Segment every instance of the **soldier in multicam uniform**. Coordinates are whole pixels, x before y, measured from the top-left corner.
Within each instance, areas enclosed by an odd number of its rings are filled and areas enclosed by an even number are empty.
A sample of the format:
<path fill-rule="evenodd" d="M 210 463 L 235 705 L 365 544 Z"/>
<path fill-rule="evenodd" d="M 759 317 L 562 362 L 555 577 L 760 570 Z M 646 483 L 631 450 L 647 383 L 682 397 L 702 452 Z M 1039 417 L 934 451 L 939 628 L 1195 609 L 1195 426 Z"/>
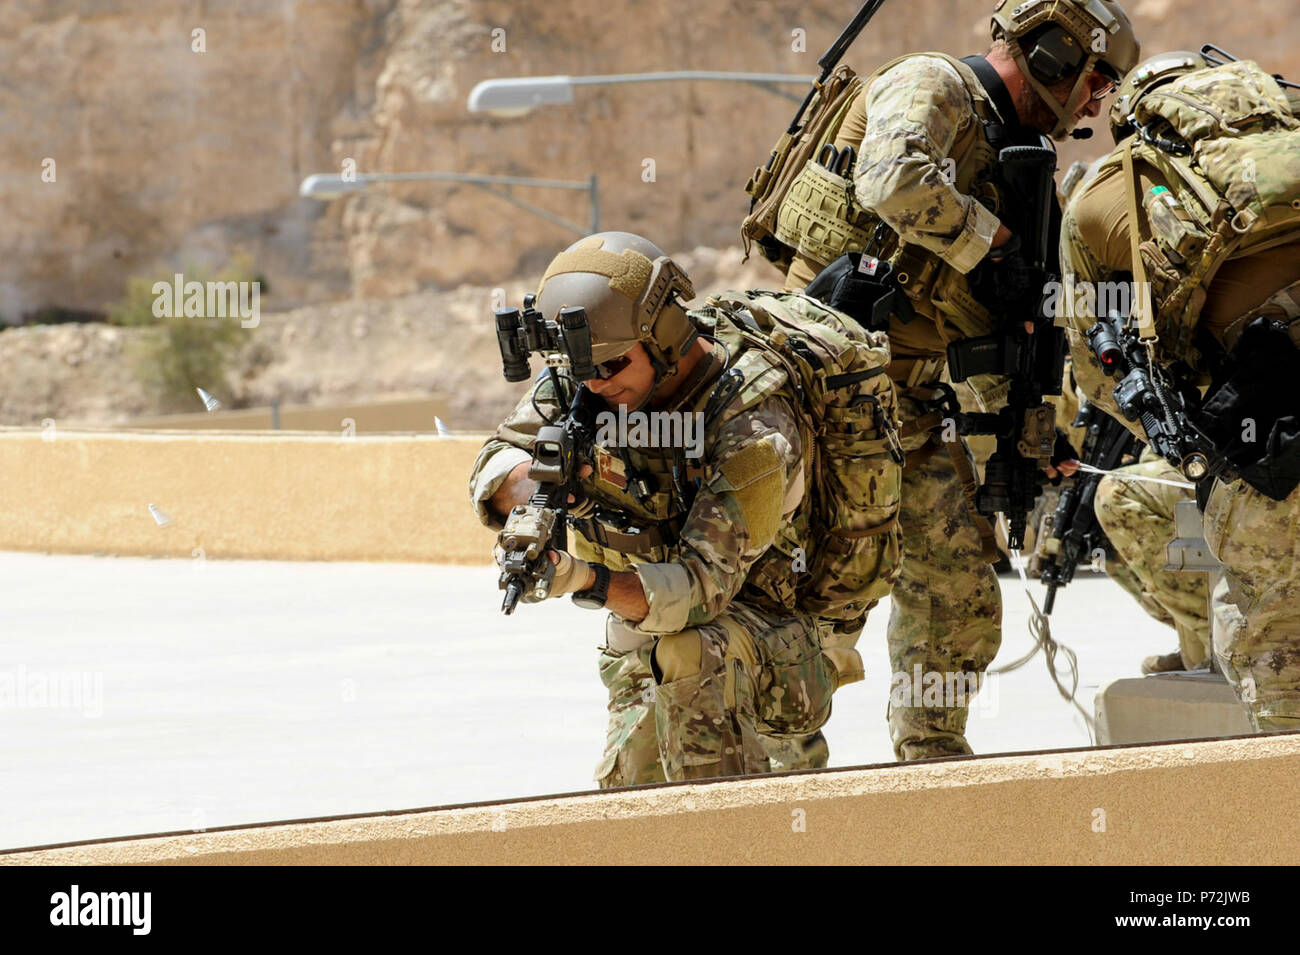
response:
<path fill-rule="evenodd" d="M 812 499 L 806 468 L 811 451 L 786 371 L 766 350 L 736 345 L 727 328 L 729 309 L 714 298 L 703 311 L 686 311 L 682 303 L 695 295 L 687 277 L 663 252 L 645 239 L 624 233 L 606 233 L 583 239 L 555 258 L 542 280 L 535 307 L 551 320 L 563 306 L 585 307 L 599 379 L 584 383 L 612 411 L 704 414 L 703 456 L 687 459 L 679 448 L 595 446 L 595 468 L 582 471 L 583 497 L 570 507 L 569 553 L 553 553 L 557 570 L 547 596 L 574 593 L 580 606 L 609 608 L 599 673 L 610 694 L 607 745 L 596 775 L 601 788 L 768 771 L 762 736 L 801 736 L 816 732 L 828 717 L 835 686 L 863 677 L 860 657 L 821 646 L 818 619 L 791 607 L 792 554 L 817 552 L 809 533 Z M 541 379 L 485 444 L 473 469 L 469 493 L 483 523 L 495 528 L 536 489 L 527 475 L 533 439 L 545 416 L 561 414 L 548 379 Z M 881 499 L 886 524 L 875 540 L 876 578 L 859 593 L 868 606 L 886 594 L 899 548 L 895 524 L 899 467 L 884 453 L 874 463 L 864 461 L 856 479 L 864 490 L 893 487 Z M 889 361 L 883 334 L 872 357 L 878 371 Z M 893 395 L 883 372 L 874 379 Z"/>
<path fill-rule="evenodd" d="M 1136 463 L 1117 468 L 1099 482 L 1094 501 L 1095 514 L 1113 550 L 1104 567 L 1108 576 L 1137 601 L 1148 615 L 1175 630 L 1180 648 L 1173 652 L 1145 657 L 1140 666 L 1144 675 L 1199 667 L 1210 656 L 1210 624 L 1208 616 L 1208 580 L 1205 574 L 1165 570 L 1168 544 L 1174 539 L 1174 504 L 1194 497 L 1184 478 L 1174 467 L 1147 448 Z M 1061 191 L 1066 202 L 1095 177 L 1107 156 L 1102 156 L 1090 163 L 1076 163 L 1065 178 Z M 1122 82 L 1117 95 L 1122 103 L 1136 91 L 1138 71 L 1133 69 Z M 1077 389 L 1071 366 L 1067 366 L 1068 385 L 1062 391 L 1076 406 L 1064 420 L 1071 420 L 1078 407 Z M 1071 435 L 1072 444 L 1081 448 L 1082 436 Z"/>
<path fill-rule="evenodd" d="M 987 56 L 958 60 L 944 54 L 918 54 L 893 62 L 867 81 L 847 111 L 833 143 L 839 153 L 853 148 L 852 197 L 859 210 L 854 222 L 821 223 L 825 205 L 817 201 L 801 209 L 797 182 L 781 209 L 778 234 L 846 235 L 846 242 L 809 255 L 811 245 L 795 237 L 787 244 L 800 250 L 788 272 L 787 289 L 801 288 L 845 250 L 867 248 L 890 263 L 916 317 L 905 321 L 896 310 L 888 329 L 893 359 L 889 371 L 903 394 L 904 442 L 908 453 L 900 514 L 905 556 L 894 592 L 888 643 L 893 671 L 984 672 L 994 657 L 1001 638 L 1001 600 L 996 576 L 989 563 L 997 558 L 990 527 L 970 513 L 957 468 L 969 469 L 964 442 L 942 443 L 933 422 L 926 421 L 949 343 L 994 332 L 1001 318 L 979 300 L 970 280 L 986 260 L 1009 259 L 1016 244 L 998 216 L 997 153 L 993 144 L 1018 126 L 1063 139 L 1084 118 L 1100 115 L 1100 102 L 1138 59 L 1138 43 L 1123 9 L 1112 0 L 1001 0 L 994 9 L 993 46 Z M 965 735 L 967 708 L 890 707 L 889 724 L 897 757 L 909 759 L 971 753 Z M 971 382 L 986 409 L 995 410 L 1005 398 L 1005 384 L 979 376 Z M 882 223 L 890 237 L 880 248 L 871 247 Z"/>
<path fill-rule="evenodd" d="M 1300 129 L 1300 113 L 1266 73 L 1249 60 L 1213 68 L 1196 52 L 1155 56 L 1133 71 L 1110 115 L 1117 148 L 1066 210 L 1061 255 L 1067 289 L 1134 277 L 1138 328 L 1154 332 L 1150 353 L 1162 368 L 1181 362 L 1206 385 L 1215 370 L 1211 403 L 1243 374 L 1274 390 L 1262 410 L 1282 424 L 1297 411 L 1289 396 L 1294 380 L 1269 383 L 1275 372 L 1258 372 L 1261 350 L 1243 350 L 1240 345 L 1263 326 L 1285 335 L 1300 315 L 1300 215 Z M 1300 569 L 1295 559 L 1300 493 L 1280 481 L 1281 501 L 1243 480 L 1206 480 L 1198 488 L 1207 543 L 1226 568 L 1215 601 L 1214 652 L 1258 730 L 1300 730 Z M 1181 653 L 1193 658 L 1206 625 L 1194 617 L 1205 612 L 1205 587 L 1189 588 L 1176 574 L 1162 584 L 1151 574 L 1173 529 L 1152 531 L 1183 494 L 1122 481 L 1097 508 L 1118 548 L 1127 539 L 1132 546 L 1130 565 L 1146 578 L 1141 586 L 1180 627 Z M 1076 295 L 1069 311 L 1076 376 L 1088 397 L 1117 418 L 1113 380 L 1104 375 L 1084 336 L 1095 318 L 1086 295 Z M 1222 419 L 1244 444 L 1245 427 L 1257 427 L 1273 461 L 1283 460 L 1296 445 L 1255 409 L 1227 404 Z M 1297 358 L 1284 337 L 1264 349 L 1283 362 Z M 1186 480 L 1176 469 L 1163 463 L 1140 466 L 1156 477 Z M 1261 217 L 1267 225 L 1262 237 L 1252 228 Z M 1257 481 L 1262 461 L 1250 475 Z M 1239 467 L 1250 455 L 1232 460 Z"/>

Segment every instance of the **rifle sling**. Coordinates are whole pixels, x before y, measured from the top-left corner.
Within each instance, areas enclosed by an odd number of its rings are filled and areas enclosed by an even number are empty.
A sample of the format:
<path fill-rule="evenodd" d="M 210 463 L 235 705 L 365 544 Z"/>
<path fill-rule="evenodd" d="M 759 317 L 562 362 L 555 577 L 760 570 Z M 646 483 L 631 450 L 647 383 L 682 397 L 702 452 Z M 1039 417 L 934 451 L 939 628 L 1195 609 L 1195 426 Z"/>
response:
<path fill-rule="evenodd" d="M 1140 222 L 1138 214 L 1138 191 L 1141 187 L 1135 171 L 1132 153 L 1133 136 L 1125 142 L 1122 152 L 1123 171 L 1126 179 L 1127 208 L 1133 274 L 1137 296 L 1134 309 L 1138 316 L 1137 325 L 1140 339 L 1145 343 L 1155 341 L 1157 337 L 1155 319 L 1145 267 L 1140 251 Z"/>
<path fill-rule="evenodd" d="M 975 55 L 962 58 L 961 62 L 969 66 L 989 96 L 1003 123 L 1001 124 L 985 123 L 986 135 L 991 144 L 997 144 L 1005 138 L 1009 129 L 1019 125 L 1019 117 L 1012 97 L 997 71 L 984 56 Z"/>

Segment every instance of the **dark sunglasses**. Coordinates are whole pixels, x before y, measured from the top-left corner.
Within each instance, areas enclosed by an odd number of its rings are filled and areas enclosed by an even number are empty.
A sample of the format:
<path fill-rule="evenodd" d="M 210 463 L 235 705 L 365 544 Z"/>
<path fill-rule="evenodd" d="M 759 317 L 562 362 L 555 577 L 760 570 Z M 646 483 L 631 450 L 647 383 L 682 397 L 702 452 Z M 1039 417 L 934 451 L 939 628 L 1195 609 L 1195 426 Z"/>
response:
<path fill-rule="evenodd" d="M 1101 76 L 1105 82 L 1103 86 L 1093 92 L 1091 99 L 1099 101 L 1104 99 L 1115 92 L 1120 82 L 1120 77 L 1112 67 L 1103 61 L 1099 61 L 1094 69 L 1094 73 Z"/>
<path fill-rule="evenodd" d="M 597 380 L 607 380 L 617 375 L 622 371 L 630 364 L 631 360 L 628 355 L 624 355 L 596 365 L 595 366 Z"/>

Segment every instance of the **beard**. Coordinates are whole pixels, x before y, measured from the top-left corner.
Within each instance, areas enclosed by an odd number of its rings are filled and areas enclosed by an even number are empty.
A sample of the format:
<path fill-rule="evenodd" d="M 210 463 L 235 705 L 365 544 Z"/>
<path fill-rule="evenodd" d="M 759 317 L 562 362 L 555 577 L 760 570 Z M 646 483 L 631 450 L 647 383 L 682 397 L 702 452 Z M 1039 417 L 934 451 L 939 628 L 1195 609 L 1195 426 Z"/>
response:
<path fill-rule="evenodd" d="M 1048 135 L 1056 128 L 1058 121 L 1057 115 L 1043 98 L 1026 82 L 1021 87 L 1015 99 L 1015 105 L 1021 124 Z M 1077 78 L 1073 77 L 1061 81 L 1047 88 L 1059 105 L 1063 105 L 1073 90 Z"/>

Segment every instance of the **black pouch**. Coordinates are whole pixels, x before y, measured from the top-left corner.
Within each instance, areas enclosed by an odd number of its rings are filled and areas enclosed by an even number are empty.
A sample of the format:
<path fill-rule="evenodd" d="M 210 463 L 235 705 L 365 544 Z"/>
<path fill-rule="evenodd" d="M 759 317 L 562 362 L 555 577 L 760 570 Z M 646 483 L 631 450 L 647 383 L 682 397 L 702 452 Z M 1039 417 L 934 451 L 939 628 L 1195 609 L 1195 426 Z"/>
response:
<path fill-rule="evenodd" d="M 886 331 L 889 326 L 891 312 L 898 307 L 897 287 L 892 278 L 892 269 L 889 262 L 860 252 L 849 252 L 837 259 L 815 277 L 805 290 L 806 294 L 839 311 L 846 313 L 869 331 Z"/>
<path fill-rule="evenodd" d="M 1211 390 L 1197 417 L 1198 425 L 1232 463 L 1243 480 L 1273 500 L 1285 500 L 1300 482 L 1300 374 L 1300 356 L 1284 327 L 1263 316 L 1250 324 L 1243 332 L 1225 368 L 1228 376 Z"/>

